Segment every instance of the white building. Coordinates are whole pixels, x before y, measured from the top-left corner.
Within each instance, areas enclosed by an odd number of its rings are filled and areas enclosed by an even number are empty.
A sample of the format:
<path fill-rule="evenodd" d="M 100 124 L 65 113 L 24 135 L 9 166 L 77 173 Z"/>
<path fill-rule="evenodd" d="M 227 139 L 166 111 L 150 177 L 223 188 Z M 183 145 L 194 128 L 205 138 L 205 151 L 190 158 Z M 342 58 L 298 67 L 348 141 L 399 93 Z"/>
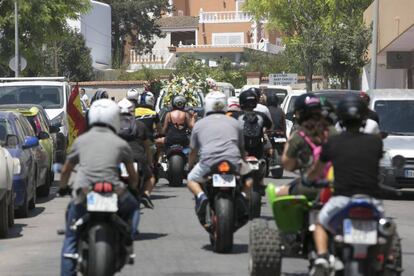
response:
<path fill-rule="evenodd" d="M 80 16 L 79 20 L 69 20 L 68 23 L 70 27 L 79 31 L 84 37 L 86 42 L 86 46 L 91 49 L 91 53 L 93 65 L 94 68 L 100 70 L 110 69 L 112 60 L 111 27 L 111 9 L 110 5 L 96 1 L 91 1 L 91 8 L 89 12 Z"/>

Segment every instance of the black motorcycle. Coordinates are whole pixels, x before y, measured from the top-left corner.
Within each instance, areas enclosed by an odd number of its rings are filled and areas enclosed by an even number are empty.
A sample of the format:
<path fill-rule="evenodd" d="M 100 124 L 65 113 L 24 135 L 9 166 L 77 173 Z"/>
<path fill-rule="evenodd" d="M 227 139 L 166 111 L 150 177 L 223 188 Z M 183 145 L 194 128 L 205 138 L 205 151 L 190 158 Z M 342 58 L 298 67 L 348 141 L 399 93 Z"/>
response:
<path fill-rule="evenodd" d="M 206 217 L 206 229 L 210 235 L 210 241 L 214 251 L 220 253 L 227 253 L 231 251 L 233 247 L 233 233 L 248 222 L 248 216 L 247 207 L 241 194 L 241 183 L 240 178 L 237 174 L 236 168 L 227 161 L 221 161 L 211 167 L 211 173 L 207 176 L 208 180 L 204 185 L 204 190 L 209 200 L 209 206 Z"/>
<path fill-rule="evenodd" d="M 125 218 L 121 218 L 118 213 L 118 196 L 114 191 L 114 186 L 110 183 L 104 182 L 94 184 L 86 196 L 86 201 L 87 213 L 71 225 L 71 230 L 79 232 L 78 249 L 76 256 L 65 256 L 77 260 L 77 270 L 84 275 L 96 276 L 101 275 L 106 276 L 113 275 L 121 270 L 125 264 L 133 264 L 133 255 L 130 248 L 132 243 L 131 238 L 131 228 Z"/>
<path fill-rule="evenodd" d="M 272 177 L 278 179 L 282 178 L 284 170 L 282 164 L 282 158 L 284 147 L 287 141 L 286 137 L 284 133 L 279 131 L 273 131 L 268 134 L 273 150 L 272 149 L 272 154 L 267 156 L 267 175 L 271 174 Z"/>
<path fill-rule="evenodd" d="M 169 187 L 178 187 L 183 185 L 183 181 L 186 177 L 186 166 L 188 161 L 189 147 L 184 147 L 180 145 L 173 145 L 168 148 L 166 152 L 167 166 L 167 178 L 169 182 Z"/>
<path fill-rule="evenodd" d="M 263 159 L 258 159 L 253 156 L 246 157 L 246 162 L 249 164 L 251 171 L 249 175 L 253 180 L 253 186 L 250 193 L 249 210 L 250 215 L 250 219 L 258 218 L 261 214 L 261 200 L 265 193 L 266 185 L 263 180 L 265 176 L 266 170 L 266 161 Z"/>

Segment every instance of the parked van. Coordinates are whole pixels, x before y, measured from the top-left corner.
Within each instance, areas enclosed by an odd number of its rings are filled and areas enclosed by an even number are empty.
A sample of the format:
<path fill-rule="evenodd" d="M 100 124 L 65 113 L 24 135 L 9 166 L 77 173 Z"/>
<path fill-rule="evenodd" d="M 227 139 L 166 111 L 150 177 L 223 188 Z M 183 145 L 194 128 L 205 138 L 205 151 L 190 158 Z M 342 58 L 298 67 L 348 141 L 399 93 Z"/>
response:
<path fill-rule="evenodd" d="M 41 105 L 45 110 L 50 119 L 51 125 L 60 127 L 60 131 L 57 137 L 57 144 L 56 161 L 60 163 L 64 161 L 66 149 L 68 133 L 67 106 L 71 91 L 71 87 L 64 77 L 40 77 L 38 78 L 0 78 L 0 104 L 34 104 Z"/>
<path fill-rule="evenodd" d="M 252 87 L 261 89 L 266 95 L 270 93 L 276 93 L 279 99 L 279 102 L 282 103 L 284 99 L 291 90 L 292 92 L 292 88 L 289 86 L 271 85 L 265 84 L 262 84 L 258 85 L 246 85 L 242 87 L 241 92 L 242 92 Z"/>

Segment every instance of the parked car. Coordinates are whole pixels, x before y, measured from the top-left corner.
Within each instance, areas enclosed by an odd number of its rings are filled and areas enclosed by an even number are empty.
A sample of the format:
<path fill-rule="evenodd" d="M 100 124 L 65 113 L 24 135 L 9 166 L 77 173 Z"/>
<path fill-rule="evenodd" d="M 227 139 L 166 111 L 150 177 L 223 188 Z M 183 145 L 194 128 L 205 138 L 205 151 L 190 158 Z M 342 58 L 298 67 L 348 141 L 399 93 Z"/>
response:
<path fill-rule="evenodd" d="M 19 160 L 12 157 L 7 149 L 2 146 L 5 142 L 4 137 L 0 136 L 0 238 L 6 238 L 8 235 L 8 228 L 13 226 L 14 222 L 14 202 L 13 181 L 13 175 L 20 173 L 20 167 Z"/>
<path fill-rule="evenodd" d="M 71 91 L 71 87 L 64 77 L 46 78 L 0 78 L 0 104 L 39 104 L 44 108 L 51 120 L 51 125 L 60 125 L 60 131 L 57 136 L 56 162 L 63 163 L 65 159 L 66 149 L 69 129 L 68 124 L 67 106 Z"/>
<path fill-rule="evenodd" d="M 18 159 L 21 166 L 21 169 L 20 173 L 13 176 L 13 189 L 16 194 L 14 203 L 16 215 L 20 217 L 27 217 L 29 210 L 35 208 L 36 198 L 37 174 L 36 149 L 39 145 L 39 141 L 37 137 L 36 138 L 32 129 L 31 134 L 33 135 L 28 135 L 30 132 L 27 128 L 28 123 L 26 118 L 22 115 L 18 113 L 6 111 L 0 111 L 0 140 L 5 141 L 4 146 L 14 158 Z"/>
<path fill-rule="evenodd" d="M 283 110 L 286 115 L 286 134 L 289 138 L 291 131 L 294 121 L 294 105 L 296 98 L 305 93 L 306 93 L 306 90 L 291 90 L 290 92 L 289 90 L 281 105 L 282 110 Z"/>
<path fill-rule="evenodd" d="M 0 105 L 0 110 L 5 109 L 18 112 L 27 118 L 32 128 L 39 140 L 40 145 L 38 159 L 38 179 L 37 190 L 39 196 L 49 196 L 49 191 L 54 179 L 53 166 L 54 161 L 55 143 L 53 136 L 59 132 L 59 127 L 51 125 L 46 113 L 42 107 L 38 105 Z"/>
<path fill-rule="evenodd" d="M 259 85 L 246 85 L 242 87 L 241 92 L 242 92 L 250 88 L 258 88 L 264 92 L 267 96 L 270 93 L 276 93 L 279 99 L 279 102 L 283 102 L 283 101 L 288 94 L 292 91 L 292 88 L 289 86 L 271 85 L 265 84 L 261 84 Z"/>
<path fill-rule="evenodd" d="M 380 127 L 381 131 L 385 132 L 387 136 L 384 140 L 384 154 L 380 164 L 381 170 L 381 176 L 384 184 L 398 188 L 414 188 L 414 90 L 398 89 L 381 89 L 368 91 L 371 98 L 370 107 L 377 112 L 380 120 Z"/>

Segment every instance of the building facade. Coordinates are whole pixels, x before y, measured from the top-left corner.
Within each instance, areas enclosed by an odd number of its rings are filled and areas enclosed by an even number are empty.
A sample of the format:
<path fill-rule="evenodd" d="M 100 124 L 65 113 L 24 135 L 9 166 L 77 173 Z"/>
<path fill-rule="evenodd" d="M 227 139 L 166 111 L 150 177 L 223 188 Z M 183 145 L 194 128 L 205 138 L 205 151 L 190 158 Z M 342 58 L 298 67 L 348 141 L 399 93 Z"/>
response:
<path fill-rule="evenodd" d="M 378 10 L 375 9 L 375 1 L 371 5 L 364 13 L 364 20 L 367 25 L 370 25 L 374 17 L 374 13 L 378 13 L 378 38 L 377 42 L 378 46 L 377 54 L 377 67 L 376 88 L 413 88 L 414 46 L 414 12 L 414 0 L 378 0 Z M 371 63 L 364 67 L 362 79 L 362 89 L 366 90 L 373 88 L 370 82 L 371 74 Z M 369 54 L 370 58 L 374 55 L 372 48 Z"/>
<path fill-rule="evenodd" d="M 279 33 L 268 31 L 266 21 L 257 21 L 247 12 L 242 10 L 245 0 L 169 0 L 174 7 L 173 12 L 160 19 L 158 23 L 166 37 L 157 39 L 152 53 L 145 55 L 138 55 L 134 50 L 130 50 L 130 70 L 138 69 L 144 66 L 155 68 L 173 68 L 178 57 L 187 54 L 191 54 L 203 60 L 208 64 L 213 66 L 220 58 L 228 58 L 238 64 L 242 61 L 242 55 L 248 51 L 259 51 L 276 54 L 283 50 L 282 42 Z"/>

